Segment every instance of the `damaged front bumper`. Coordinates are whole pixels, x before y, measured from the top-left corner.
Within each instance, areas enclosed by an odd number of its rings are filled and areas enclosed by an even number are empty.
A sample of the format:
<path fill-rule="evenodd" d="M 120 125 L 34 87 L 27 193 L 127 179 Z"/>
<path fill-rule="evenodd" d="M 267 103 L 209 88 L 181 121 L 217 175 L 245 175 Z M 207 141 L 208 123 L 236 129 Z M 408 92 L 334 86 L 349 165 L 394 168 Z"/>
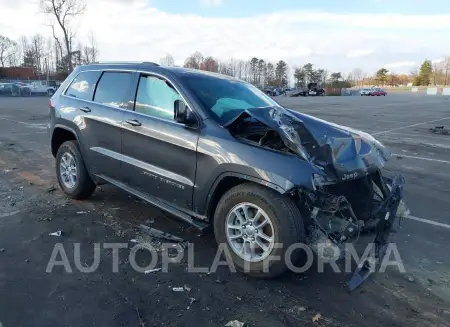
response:
<path fill-rule="evenodd" d="M 404 178 L 400 175 L 396 175 L 386 186 L 388 187 L 389 191 L 387 198 L 380 204 L 380 212 L 384 213 L 385 217 L 379 221 L 376 227 L 376 234 L 373 243 L 375 247 L 374 254 L 366 258 L 356 269 L 351 279 L 346 283 L 351 292 L 363 283 L 375 269 L 378 264 L 384 257 L 388 244 L 388 240 L 393 228 L 394 222 L 397 217 L 398 210 L 403 197 Z"/>
<path fill-rule="evenodd" d="M 375 231 L 375 236 L 373 240 L 374 249 L 370 255 L 357 267 L 347 285 L 351 291 L 355 289 L 365 281 L 384 257 L 388 243 L 389 236 L 392 231 L 395 219 L 405 214 L 403 208 L 399 212 L 399 207 L 404 205 L 402 201 L 403 196 L 404 178 L 398 174 L 390 178 L 382 176 L 379 170 L 363 179 L 332 185 L 320 186 L 314 192 L 307 190 L 299 190 L 300 200 L 310 214 L 306 225 L 309 245 L 318 256 L 325 260 L 336 260 L 336 253 L 340 254 L 339 258 L 343 258 L 346 250 L 345 244 L 355 242 L 362 231 Z"/>

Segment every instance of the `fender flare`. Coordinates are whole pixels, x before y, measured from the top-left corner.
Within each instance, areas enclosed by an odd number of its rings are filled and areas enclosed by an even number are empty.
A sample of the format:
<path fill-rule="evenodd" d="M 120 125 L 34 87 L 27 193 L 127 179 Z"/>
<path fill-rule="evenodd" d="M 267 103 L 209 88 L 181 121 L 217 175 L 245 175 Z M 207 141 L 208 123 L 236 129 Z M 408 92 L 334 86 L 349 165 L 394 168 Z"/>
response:
<path fill-rule="evenodd" d="M 222 172 L 216 179 L 213 184 L 212 184 L 208 193 L 205 205 L 205 213 L 210 209 L 208 209 L 210 205 L 212 197 L 216 190 L 218 185 L 224 178 L 229 177 L 236 177 L 241 179 L 259 184 L 272 189 L 276 191 L 281 194 L 284 194 L 290 191 L 295 186 L 290 181 L 286 180 L 286 184 L 287 188 L 284 188 L 277 184 L 263 179 L 248 175 L 240 173 L 234 172 Z"/>
<path fill-rule="evenodd" d="M 79 137 L 79 136 L 76 130 L 71 127 L 67 126 L 62 124 L 56 123 L 52 129 L 51 132 L 51 144 L 53 141 L 54 133 L 57 128 L 62 129 L 67 131 L 73 134 L 80 148 L 80 150 L 83 156 L 85 155 L 84 150 L 83 143 Z"/>

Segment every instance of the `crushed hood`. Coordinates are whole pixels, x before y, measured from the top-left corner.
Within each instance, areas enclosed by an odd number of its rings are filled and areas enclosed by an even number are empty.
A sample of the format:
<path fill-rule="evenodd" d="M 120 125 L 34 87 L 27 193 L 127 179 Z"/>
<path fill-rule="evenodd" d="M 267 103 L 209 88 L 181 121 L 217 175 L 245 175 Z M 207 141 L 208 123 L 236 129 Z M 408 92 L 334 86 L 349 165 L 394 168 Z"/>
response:
<path fill-rule="evenodd" d="M 383 167 L 390 156 L 390 152 L 379 142 L 370 135 L 364 132 L 329 122 L 301 113 L 279 107 L 269 107 L 265 108 L 248 108 L 225 127 L 227 127 L 245 119 L 254 119 L 274 130 L 278 133 L 285 144 L 291 151 L 313 164 L 322 168 L 328 177 L 332 176 L 337 180 L 347 180 L 359 178 Z"/>

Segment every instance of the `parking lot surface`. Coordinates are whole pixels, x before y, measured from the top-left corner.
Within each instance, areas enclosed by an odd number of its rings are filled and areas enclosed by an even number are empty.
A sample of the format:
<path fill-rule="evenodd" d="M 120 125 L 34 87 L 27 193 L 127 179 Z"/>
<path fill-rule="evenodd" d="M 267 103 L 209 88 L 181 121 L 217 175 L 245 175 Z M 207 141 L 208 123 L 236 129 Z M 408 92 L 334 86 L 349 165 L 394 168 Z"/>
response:
<path fill-rule="evenodd" d="M 133 240 L 147 241 L 157 246 L 159 241 L 143 233 L 137 226 L 144 224 L 183 238 L 193 245 L 196 266 L 210 266 L 217 251 L 212 232 L 202 233 L 151 206 L 110 186 L 99 187 L 90 199 L 82 201 L 73 201 L 66 198 L 57 186 L 47 132 L 48 97 L 0 98 L 0 326 L 209 326 L 224 326 L 230 321 L 237 320 L 253 326 L 450 326 L 450 135 L 432 133 L 429 129 L 438 126 L 450 127 L 450 98 L 403 93 L 379 97 L 322 97 L 290 98 L 281 96 L 274 98 L 286 107 L 333 122 L 369 132 L 391 149 L 393 155 L 385 169 L 402 173 L 406 178 L 405 200 L 411 212 L 403 221 L 392 240 L 397 245 L 407 273 L 401 273 L 393 266 L 384 273 L 376 273 L 361 287 L 351 294 L 345 289 L 349 274 L 333 272 L 330 268 L 319 274 L 314 267 L 304 274 L 290 273 L 276 280 L 257 280 L 222 269 L 212 273 L 187 273 L 188 257 L 177 264 L 170 264 L 168 273 L 157 271 L 147 274 L 133 270 L 127 260 Z M 99 266 L 93 273 L 83 273 L 74 267 L 75 244 L 81 243 L 79 256 L 83 266 L 89 266 L 93 263 L 95 243 L 114 243 L 129 244 L 128 249 L 121 249 L 117 272 L 112 271 L 112 250 L 102 248 Z M 69 274 L 61 265 L 46 273 L 48 263 L 56 243 L 61 243 L 73 269 Z M 138 252 L 137 259 L 143 267 L 151 257 L 145 252 Z M 62 231 L 62 236 L 49 236 L 55 231 Z M 181 287 L 183 291 L 174 291 L 173 287 Z"/>

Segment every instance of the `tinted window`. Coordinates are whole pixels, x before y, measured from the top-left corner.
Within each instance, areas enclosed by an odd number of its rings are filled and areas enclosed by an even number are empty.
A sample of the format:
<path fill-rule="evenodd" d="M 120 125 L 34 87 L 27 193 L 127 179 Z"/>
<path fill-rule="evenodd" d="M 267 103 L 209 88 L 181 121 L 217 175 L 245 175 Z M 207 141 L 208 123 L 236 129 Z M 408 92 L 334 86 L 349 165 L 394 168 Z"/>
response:
<path fill-rule="evenodd" d="M 174 104 L 175 100 L 182 100 L 181 96 L 178 93 L 166 80 L 152 76 L 141 76 L 136 97 L 135 110 L 137 112 L 143 113 L 152 116 L 172 120 L 174 119 Z"/>
<path fill-rule="evenodd" d="M 123 108 L 127 108 L 128 106 L 130 85 L 132 80 L 132 73 L 110 72 L 104 72 L 98 84 L 97 88 L 95 92 L 94 101 L 103 104 Z"/>
<path fill-rule="evenodd" d="M 189 74 L 184 77 L 185 84 L 208 111 L 209 109 L 221 123 L 225 123 L 231 120 L 248 108 L 267 107 L 279 106 L 277 103 L 257 88 L 250 84 L 242 81 L 224 78 L 217 76 L 199 75 Z"/>
<path fill-rule="evenodd" d="M 72 82 L 65 94 L 69 96 L 81 99 L 88 100 L 92 100 L 93 95 L 95 88 L 95 86 L 101 73 L 102 72 L 96 71 L 88 71 L 84 72 L 81 72 Z"/>

